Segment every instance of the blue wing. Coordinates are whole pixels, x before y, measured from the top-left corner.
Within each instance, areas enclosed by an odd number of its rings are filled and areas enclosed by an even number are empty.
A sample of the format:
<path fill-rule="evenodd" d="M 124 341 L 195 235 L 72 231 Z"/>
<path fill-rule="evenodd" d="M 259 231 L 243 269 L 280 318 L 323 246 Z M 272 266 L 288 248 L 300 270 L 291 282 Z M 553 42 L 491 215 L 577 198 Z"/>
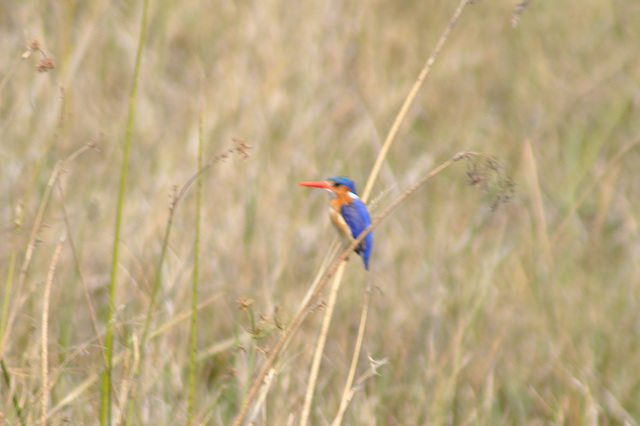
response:
<path fill-rule="evenodd" d="M 343 204 L 340 212 L 351 231 L 353 238 L 357 238 L 371 223 L 370 215 L 366 207 L 362 201 L 356 198 L 351 201 L 353 202 Z M 355 251 L 362 256 L 366 269 L 368 269 L 368 264 L 373 242 L 373 234 L 370 232 Z"/>

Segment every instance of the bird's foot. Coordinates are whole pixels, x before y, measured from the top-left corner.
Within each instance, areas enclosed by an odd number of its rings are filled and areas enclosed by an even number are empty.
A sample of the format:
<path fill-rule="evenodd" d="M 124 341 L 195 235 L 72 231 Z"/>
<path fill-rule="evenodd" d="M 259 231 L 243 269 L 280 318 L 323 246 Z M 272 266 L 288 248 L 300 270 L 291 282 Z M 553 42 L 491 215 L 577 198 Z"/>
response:
<path fill-rule="evenodd" d="M 339 257 L 342 260 L 346 262 L 349 261 L 349 255 L 344 255 L 340 254 Z"/>

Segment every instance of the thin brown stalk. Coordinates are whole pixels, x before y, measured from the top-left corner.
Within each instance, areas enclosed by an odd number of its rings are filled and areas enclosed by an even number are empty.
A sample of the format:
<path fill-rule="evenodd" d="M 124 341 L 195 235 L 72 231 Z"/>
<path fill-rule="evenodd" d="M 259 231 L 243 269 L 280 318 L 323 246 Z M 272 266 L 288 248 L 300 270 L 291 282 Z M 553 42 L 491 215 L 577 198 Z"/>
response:
<path fill-rule="evenodd" d="M 384 160 L 409 109 L 433 65 L 437 56 L 441 50 L 469 0 L 461 0 L 439 40 L 424 66 L 395 119 L 375 162 L 364 190 L 362 197 L 363 202 L 367 202 Z M 336 298 L 330 298 L 325 311 L 322 331 L 318 339 L 309 382 L 308 382 L 305 400 L 301 417 L 300 425 L 306 425 L 317 377 L 317 372 L 325 344 L 328 326 L 325 330 L 324 324 L 329 324 L 334 311 Z M 337 294 L 341 285 L 341 279 L 335 279 L 331 295 Z M 359 329 L 364 329 L 364 324 L 360 324 Z M 366 321 L 366 316 L 360 317 Z"/>
<path fill-rule="evenodd" d="M 57 186 L 67 234 L 77 273 L 80 280 L 83 292 L 90 316 L 93 329 L 99 346 L 103 348 L 103 344 L 98 325 L 97 320 L 87 285 L 81 265 L 76 246 L 74 240 L 68 213 L 66 208 L 64 191 L 59 180 L 58 181 Z M 105 352 L 100 350 L 106 367 L 108 361 Z"/>
<path fill-rule="evenodd" d="M 339 252 L 340 246 L 337 236 L 322 264 L 319 269 L 319 274 L 315 277 L 313 282 L 300 305 L 304 305 L 309 301 L 309 307 L 303 314 L 300 320 L 301 323 L 305 318 L 307 313 L 314 309 L 313 302 L 317 300 L 315 290 L 318 285 L 324 276 L 324 271 L 326 271 Z M 265 400 L 264 396 L 268 392 L 269 386 L 267 383 L 267 379 L 265 379 L 265 386 L 261 387 L 260 396 L 257 400 L 251 415 L 247 416 L 250 422 L 254 420 L 259 410 L 260 406 Z M 293 336 L 293 332 L 282 346 L 280 350 L 281 354 L 285 352 Z M 281 360 L 270 370 L 269 374 L 272 375 L 279 370 Z M 324 302 L 322 307 L 326 309 Z M 290 424 L 294 423 L 292 418 Z M 248 336 L 241 336 L 246 339 Z M 220 347 L 220 345 L 216 345 L 216 347 Z"/>
<path fill-rule="evenodd" d="M 349 372 L 341 400 L 337 416 L 331 426 L 339 426 L 342 422 L 343 417 L 352 395 L 352 387 L 358 362 L 367 321 L 369 305 L 371 293 L 371 284 L 370 281 L 366 287 L 358 333 Z"/>
<path fill-rule="evenodd" d="M 149 332 L 147 338 L 147 342 L 149 342 L 155 338 L 156 336 L 160 335 L 172 327 L 187 319 L 191 316 L 193 307 L 188 310 L 183 311 L 174 315 L 171 319 L 164 324 Z M 195 308 L 199 311 L 204 307 L 208 305 L 217 299 L 221 297 L 221 292 L 210 297 L 206 300 L 198 304 Z M 235 337 L 231 340 L 236 341 Z"/>
<path fill-rule="evenodd" d="M 550 252 L 557 242 L 557 241 L 563 233 L 566 227 L 575 214 L 578 209 L 583 203 L 589 194 L 591 194 L 594 188 L 602 179 L 624 155 L 628 151 L 635 146 L 640 143 L 640 138 L 639 136 L 625 145 L 609 160 L 605 166 L 593 179 L 589 185 L 585 189 L 570 210 L 556 230 L 553 236 L 546 247 L 544 256 L 550 256 Z"/>
<path fill-rule="evenodd" d="M 345 389 L 345 393 L 344 393 L 338 415 L 336 417 L 332 423 L 332 426 L 339 426 L 342 421 L 344 413 L 347 407 L 356 391 L 360 389 L 365 381 L 371 377 L 378 375 L 377 370 L 388 363 L 388 357 L 380 360 L 375 360 L 369 356 L 370 367 L 359 377 L 354 386 Z"/>
<path fill-rule="evenodd" d="M 190 187 L 200 176 L 214 165 L 228 158 L 236 152 L 240 157 L 245 159 L 249 157 L 248 150 L 253 148 L 242 140 L 233 138 L 233 140 L 236 146 L 227 150 L 211 159 L 204 167 L 196 172 L 187 180 L 176 194 L 171 200 L 169 208 L 169 215 L 165 229 L 161 255 L 156 269 L 155 278 L 147 314 L 141 334 L 142 336 L 141 342 L 144 346 L 148 340 L 148 334 L 150 330 L 151 317 L 157 302 L 157 294 L 160 287 L 161 269 L 163 265 L 167 250 L 175 212 L 179 204 Z"/>
<path fill-rule="evenodd" d="M 464 8 L 471 0 L 460 0 L 458 5 L 448 24 L 439 39 L 434 49 L 425 64 L 394 121 L 375 162 L 361 198 L 365 203 L 369 198 L 383 162 L 397 134 L 401 124 L 404 120 L 411 105 L 434 64 L 437 57 L 444 45 L 457 22 Z"/>
<path fill-rule="evenodd" d="M 547 224 L 542 193 L 535 157 L 531 145 L 530 140 L 526 139 L 524 146 L 523 155 L 525 159 L 526 168 L 529 179 L 529 192 L 531 196 L 534 218 L 535 216 L 535 228 L 538 239 L 542 247 L 549 247 L 549 237 L 547 233 L 548 228 Z M 553 260 L 548 251 L 544 256 L 544 261 L 547 267 L 553 269 Z"/>
<path fill-rule="evenodd" d="M 297 312 L 276 344 L 251 385 L 234 425 L 239 426 L 244 420 L 255 397 L 263 382 L 266 375 L 270 370 L 288 339 L 295 333 L 312 302 L 336 273 L 339 267 L 353 250 L 358 246 L 368 233 L 374 229 L 396 208 L 407 198 L 423 185 L 452 164 L 462 159 L 467 159 L 474 156 L 491 157 L 484 153 L 462 152 L 455 155 L 432 171 L 407 190 L 379 215 L 373 220 L 371 225 L 367 228 L 338 256 L 333 261 L 324 276 L 320 281 L 311 295 Z"/>
<path fill-rule="evenodd" d="M 208 162 L 198 171 L 191 176 L 183 185 L 177 194 L 174 203 L 174 207 L 184 196 L 189 187 L 205 172 L 214 165 L 221 161 L 228 159 L 231 155 L 236 154 L 240 156 L 243 160 L 249 158 L 248 150 L 254 148 L 246 143 L 246 141 L 238 138 L 232 138 L 232 141 L 237 145 L 233 148 L 230 148 L 214 157 Z"/>
<path fill-rule="evenodd" d="M 158 294 L 160 289 L 161 277 L 161 273 L 169 244 L 170 235 L 176 209 L 190 187 L 201 175 L 215 164 L 228 158 L 234 154 L 236 154 L 245 159 L 249 157 L 248 150 L 253 148 L 242 140 L 234 138 L 235 147 L 229 149 L 214 157 L 201 169 L 195 172 L 183 185 L 179 191 L 176 188 L 176 193 L 170 201 L 169 210 L 169 216 L 166 223 L 161 252 L 155 272 L 153 286 L 151 291 L 151 295 L 141 334 L 140 345 L 145 348 L 150 339 L 151 325 L 152 316 L 156 308 Z M 140 369 L 144 367 L 145 363 L 140 360 L 137 365 L 136 376 L 140 374 Z M 135 381 L 134 384 L 129 391 L 135 394 Z M 140 357 L 144 358 L 144 352 L 141 351 Z M 123 402 L 126 406 L 128 398 Z"/>
<path fill-rule="evenodd" d="M 132 345 L 133 351 L 127 347 L 124 357 L 125 359 L 124 371 L 129 371 L 129 373 L 122 382 L 119 401 L 121 401 L 119 411 L 116 422 L 116 426 L 122 424 L 125 414 L 125 402 L 129 393 L 130 388 L 139 364 L 140 358 L 138 337 L 136 333 L 133 333 L 132 338 Z M 133 352 L 133 364 L 129 369 L 129 364 L 131 357 L 131 352 Z"/>
<path fill-rule="evenodd" d="M 79 398 L 86 392 L 88 392 L 98 383 L 103 373 L 99 371 L 95 371 L 79 385 L 65 395 L 63 399 L 61 400 L 49 411 L 48 416 L 50 417 L 61 411 Z M 114 356 L 112 367 L 118 366 L 124 357 L 124 353 L 120 352 Z"/>
<path fill-rule="evenodd" d="M 50 177 L 37 213 L 36 218 L 30 236 L 28 245 L 16 288 L 16 295 L 14 299 L 16 301 L 12 306 L 4 333 L 2 342 L 0 342 L 0 358 L 2 357 L 6 344 L 11 333 L 13 322 L 18 310 L 21 291 L 26 278 L 26 276 L 36 245 L 35 241 L 41 225 L 48 203 L 51 190 L 60 172 L 63 162 L 59 162 L 54 169 Z"/>
<path fill-rule="evenodd" d="M 46 426 L 47 422 L 48 401 L 49 397 L 48 356 L 48 320 L 51 288 L 55 271 L 63 244 L 65 238 L 61 238 L 55 250 L 50 266 L 45 285 L 43 301 L 43 306 L 41 332 L 41 365 L 42 369 L 41 390 L 41 424 Z"/>
<path fill-rule="evenodd" d="M 21 233 L 27 205 L 46 159 L 57 139 L 65 119 L 65 102 L 64 89 L 61 87 L 61 101 L 57 129 L 53 136 L 44 149 L 36 165 L 32 174 L 32 178 L 24 195 L 24 199 L 20 200 L 17 207 L 14 225 L 14 230 L 16 234 Z M 11 294 L 13 290 L 13 277 L 17 260 L 18 248 L 14 245 L 12 248 L 10 257 L 6 284 L 5 286 L 4 299 L 0 316 L 0 360 L 2 360 L 6 343 L 12 327 L 13 318 L 7 323 Z M 18 301 L 24 277 L 21 270 L 19 278 L 19 283 L 16 290 L 16 296 L 14 300 Z M 30 257 L 29 252 L 35 240 L 29 240 L 27 251 Z M 20 303 L 13 303 L 11 311 L 12 316 L 16 311 L 16 306 Z M 47 202 L 43 200 L 40 205 L 40 209 L 43 209 Z M 5 123 L 10 122 L 13 118 L 9 116 Z M 34 228 L 34 231 L 39 230 L 39 226 Z M 31 44 L 32 47 L 38 44 Z M 23 271 L 25 266 L 23 262 Z"/>
<path fill-rule="evenodd" d="M 0 343 L 0 359 L 3 356 L 6 345 L 11 334 L 12 326 L 18 311 L 21 304 L 19 303 L 21 291 L 36 247 L 36 239 L 41 227 L 53 187 L 60 175 L 71 162 L 88 150 L 93 148 L 93 144 L 87 144 L 74 152 L 65 160 L 58 163 L 52 172 L 43 196 L 32 228 L 23 263 L 20 272 L 17 285 L 15 289 L 16 294 L 14 297 L 14 302 L 6 324 L 6 328 L 3 331 L 3 337 Z"/>
<path fill-rule="evenodd" d="M 268 375 L 264 378 L 264 384 L 261 388 L 261 390 L 256 399 L 256 404 L 255 404 L 251 414 L 249 416 L 251 424 L 255 423 L 255 420 L 259 414 L 262 408 L 263 417 L 267 418 L 265 414 L 266 409 L 264 405 L 265 400 L 272 383 L 275 374 L 276 368 L 270 370 Z M 266 424 L 268 422 L 264 421 L 262 422 Z"/>
<path fill-rule="evenodd" d="M 300 421 L 300 425 L 306 425 L 308 420 L 316 382 L 327 336 L 337 298 L 338 291 L 340 287 L 346 264 L 344 261 L 338 269 L 330 292 L 321 327 L 321 330 L 317 341 L 308 382 Z"/>

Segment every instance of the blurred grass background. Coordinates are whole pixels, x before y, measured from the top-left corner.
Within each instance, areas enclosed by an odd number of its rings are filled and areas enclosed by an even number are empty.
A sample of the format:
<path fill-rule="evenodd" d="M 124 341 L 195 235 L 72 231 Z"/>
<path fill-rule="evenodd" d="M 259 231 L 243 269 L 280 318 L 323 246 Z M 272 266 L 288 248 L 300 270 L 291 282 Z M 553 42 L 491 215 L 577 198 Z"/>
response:
<path fill-rule="evenodd" d="M 391 362 L 355 396 L 345 418 L 348 424 L 634 424 L 640 416 L 640 258 L 638 145 L 627 145 L 640 137 L 640 3 L 615 0 L 572 0 L 564 2 L 532 1 L 515 30 L 509 23 L 515 2 L 480 2 L 467 8 L 410 111 L 374 189 L 374 215 L 431 168 L 463 149 L 495 153 L 518 185 L 515 200 L 491 213 L 489 196 L 465 184 L 465 165 L 452 167 L 404 204 L 376 230 L 370 278 L 376 284 L 360 369 L 366 368 L 366 354 Z M 209 158 L 232 146 L 231 137 L 243 138 L 254 147 L 250 160 L 229 159 L 205 173 L 201 236 L 200 310 L 195 420 L 225 425 L 235 417 L 252 372 L 279 333 L 272 323 L 261 321 L 262 333 L 250 333 L 262 315 L 285 322 L 293 316 L 335 238 L 326 213 L 327 196 L 297 187 L 295 182 L 343 174 L 353 178 L 361 191 L 390 124 L 454 9 L 455 2 L 335 1 L 165 1 L 151 2 L 138 94 L 125 207 L 117 297 L 116 354 L 126 354 L 143 322 L 168 214 L 168 193 L 195 173 L 201 74 L 205 75 L 204 151 Z M 99 383 L 88 380 L 104 368 L 68 240 L 73 237 L 101 327 L 106 317 L 111 248 L 128 101 L 142 2 L 16 1 L 0 2 L 0 46 L 6 57 L 0 64 L 0 277 L 5 287 L 12 248 L 18 251 L 12 298 L 37 211 L 55 165 L 92 139 L 99 148 L 76 159 L 61 177 L 71 228 L 55 271 L 49 324 L 50 418 L 51 423 L 94 424 L 100 407 Z M 186 419 L 189 320 L 196 198 L 190 192 L 177 210 L 154 326 L 158 332 L 149 344 L 135 392 L 134 424 L 181 424 Z M 40 333 L 43 289 L 56 244 L 66 233 L 61 198 L 54 191 L 19 300 L 10 299 L 19 310 L 3 356 L 12 385 L 1 382 L 0 420 L 18 422 L 12 399 L 15 395 L 26 419 L 37 419 L 40 384 Z M 366 277 L 359 259 L 351 259 L 320 372 L 311 424 L 330 423 L 337 409 L 355 338 Z M 267 400 L 261 423 L 284 424 L 299 414 L 321 310 L 311 314 L 286 354 Z M 22 59 L 28 41 L 36 38 L 57 65 L 49 73 L 37 73 L 38 54 Z M 117 388 L 131 368 L 118 363 L 113 380 Z M 23 202 L 25 215 L 22 229 L 13 227 Z M 237 299 L 254 301 L 246 311 L 238 310 Z"/>

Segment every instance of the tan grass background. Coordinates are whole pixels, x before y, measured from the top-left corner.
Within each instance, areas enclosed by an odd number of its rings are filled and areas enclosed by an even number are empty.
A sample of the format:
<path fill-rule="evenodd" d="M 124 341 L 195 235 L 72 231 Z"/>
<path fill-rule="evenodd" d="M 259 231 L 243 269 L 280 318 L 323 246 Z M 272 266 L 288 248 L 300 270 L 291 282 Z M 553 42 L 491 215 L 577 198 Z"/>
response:
<path fill-rule="evenodd" d="M 310 423 L 327 424 L 335 415 L 349 365 L 366 278 L 375 284 L 361 362 L 388 357 L 390 362 L 355 395 L 344 420 L 349 424 L 636 424 L 640 416 L 640 189 L 638 144 L 628 146 L 640 136 L 640 2 L 612 0 L 532 1 L 515 29 L 509 20 L 516 3 L 483 1 L 469 6 L 445 47 L 392 147 L 372 196 L 374 214 L 432 168 L 459 151 L 470 149 L 496 154 L 517 184 L 516 199 L 492 213 L 491 196 L 466 185 L 464 164 L 450 169 L 405 203 L 376 230 L 369 279 L 354 255 L 347 269 L 318 382 Z M 151 2 L 139 86 L 123 224 L 116 326 L 117 358 L 131 351 L 145 315 L 168 214 L 168 197 L 173 185 L 182 185 L 196 170 L 197 132 L 201 74 L 205 76 L 204 150 L 209 158 L 232 146 L 231 137 L 242 138 L 254 147 L 248 160 L 229 159 L 204 174 L 200 299 L 197 378 L 195 420 L 211 424 L 229 424 L 237 413 L 252 373 L 280 332 L 271 321 L 258 324 L 260 315 L 286 323 L 293 316 L 335 238 L 326 213 L 326 195 L 298 187 L 295 182 L 343 174 L 355 179 L 361 191 L 382 142 L 403 101 L 456 5 L 449 1 L 164 1 Z M 99 382 L 86 382 L 103 371 L 103 363 L 68 240 L 73 238 L 100 324 L 104 329 L 116 200 L 129 94 L 142 2 L 10 1 L 0 2 L 0 216 L 0 276 L 4 298 L 12 247 L 18 251 L 14 286 L 47 184 L 56 164 L 93 139 L 99 151 L 87 151 L 68 166 L 61 179 L 72 232 L 67 235 L 60 195 L 53 191 L 20 297 L 9 303 L 19 308 L 3 357 L 12 385 L 0 384 L 0 420 L 17 423 L 14 397 L 31 423 L 39 419 L 41 375 L 41 321 L 45 283 L 59 238 L 66 237 L 52 282 L 48 337 L 50 423 L 95 424 L 100 406 Z M 189 320 L 195 208 L 193 193 L 187 195 L 176 213 L 151 340 L 133 396 L 132 424 L 182 424 L 186 418 Z M 279 425 L 298 417 L 322 310 L 310 315 L 284 357 L 258 423 Z M 21 58 L 30 39 L 38 39 L 57 65 L 49 73 L 38 73 L 39 53 Z M 128 370 L 121 362 L 113 375 L 118 389 Z M 23 201 L 25 218 L 19 233 L 13 225 Z M 254 301 L 248 310 L 238 310 L 237 299 Z"/>

